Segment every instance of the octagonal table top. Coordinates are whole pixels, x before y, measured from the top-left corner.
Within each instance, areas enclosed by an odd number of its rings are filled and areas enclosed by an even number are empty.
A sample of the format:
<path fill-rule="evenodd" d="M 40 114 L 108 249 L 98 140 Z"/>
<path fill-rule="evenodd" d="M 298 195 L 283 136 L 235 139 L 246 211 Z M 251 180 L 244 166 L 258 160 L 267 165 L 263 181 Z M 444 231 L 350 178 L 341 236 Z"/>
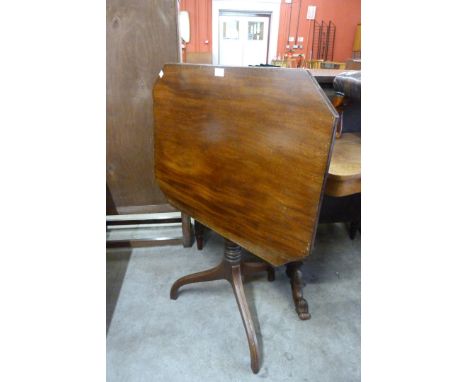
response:
<path fill-rule="evenodd" d="M 218 233 L 272 264 L 277 266 L 306 257 L 312 248 L 336 124 L 337 114 L 312 75 L 307 70 L 297 69 L 245 67 L 219 67 L 208 65 L 167 64 L 162 70 L 153 90 L 155 130 L 155 178 L 170 203 Z"/>

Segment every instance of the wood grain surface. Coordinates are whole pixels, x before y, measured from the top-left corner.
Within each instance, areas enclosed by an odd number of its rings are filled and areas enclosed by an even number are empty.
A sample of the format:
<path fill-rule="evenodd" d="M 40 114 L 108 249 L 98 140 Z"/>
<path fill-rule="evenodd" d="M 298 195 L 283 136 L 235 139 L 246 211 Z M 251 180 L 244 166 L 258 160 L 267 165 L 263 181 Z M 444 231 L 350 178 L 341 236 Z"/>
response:
<path fill-rule="evenodd" d="M 344 133 L 340 138 L 335 140 L 327 181 L 325 193 L 330 196 L 340 197 L 350 195 L 361 192 L 361 142 L 360 133 Z"/>
<path fill-rule="evenodd" d="M 135 213 L 144 213 L 144 206 L 168 203 L 154 180 L 152 93 L 153 81 L 166 62 L 178 62 L 177 4 L 175 0 L 107 0 L 107 161 L 106 182 L 117 210 L 132 206 Z"/>
<path fill-rule="evenodd" d="M 240 67 L 224 67 L 223 76 L 215 76 L 215 66 L 171 64 L 164 66 L 164 76 L 156 81 L 153 92 L 155 129 L 155 170 L 158 183 L 171 204 L 220 234 L 276 266 L 306 257 L 312 248 L 326 173 L 328 168 L 337 118 L 337 114 L 313 77 L 306 70 L 296 69 Z"/>

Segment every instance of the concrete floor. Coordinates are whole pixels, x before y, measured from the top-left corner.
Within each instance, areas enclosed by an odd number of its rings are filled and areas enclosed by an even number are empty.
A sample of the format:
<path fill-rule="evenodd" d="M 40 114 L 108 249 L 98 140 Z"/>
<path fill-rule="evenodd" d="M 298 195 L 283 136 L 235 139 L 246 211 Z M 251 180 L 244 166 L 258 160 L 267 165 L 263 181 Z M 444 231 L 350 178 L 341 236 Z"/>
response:
<path fill-rule="evenodd" d="M 108 287 L 107 380 L 111 382 L 188 381 L 194 382 L 229 381 L 293 381 L 348 382 L 360 380 L 360 235 L 351 242 L 343 224 L 319 225 L 315 250 L 303 267 L 304 280 L 307 284 L 303 291 L 313 317 L 307 321 L 300 321 L 295 313 L 288 280 L 282 267 L 276 269 L 276 281 L 269 283 L 265 275 L 260 275 L 245 284 L 245 292 L 255 322 L 261 357 L 261 370 L 256 376 L 251 372 L 248 346 L 243 326 L 230 285 L 224 281 L 189 285 L 182 288 L 178 300 L 170 300 L 169 291 L 172 284 L 178 277 L 216 265 L 222 257 L 223 240 L 210 231 L 205 249 L 200 252 L 194 247 L 187 249 L 176 246 L 134 249 L 133 251 L 122 249 L 107 250 L 108 266 L 107 275 Z"/>

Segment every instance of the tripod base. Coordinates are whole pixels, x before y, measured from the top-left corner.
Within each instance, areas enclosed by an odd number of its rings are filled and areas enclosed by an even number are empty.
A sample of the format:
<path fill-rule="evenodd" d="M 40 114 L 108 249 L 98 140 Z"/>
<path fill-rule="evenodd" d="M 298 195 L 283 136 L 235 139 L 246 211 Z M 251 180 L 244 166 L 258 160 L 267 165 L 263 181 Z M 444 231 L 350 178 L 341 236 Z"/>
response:
<path fill-rule="evenodd" d="M 250 352 L 251 362 L 251 368 L 254 373 L 258 373 L 260 367 L 258 346 L 253 323 L 244 292 L 242 277 L 263 271 L 268 271 L 268 281 L 274 281 L 274 268 L 266 263 L 250 262 L 246 262 L 242 261 L 241 247 L 225 238 L 224 258 L 221 263 L 217 266 L 211 269 L 185 276 L 177 280 L 173 285 L 170 292 L 170 297 L 174 300 L 178 298 L 178 289 L 184 285 L 193 283 L 218 280 L 224 279 L 230 282 L 238 305 L 247 337 Z"/>

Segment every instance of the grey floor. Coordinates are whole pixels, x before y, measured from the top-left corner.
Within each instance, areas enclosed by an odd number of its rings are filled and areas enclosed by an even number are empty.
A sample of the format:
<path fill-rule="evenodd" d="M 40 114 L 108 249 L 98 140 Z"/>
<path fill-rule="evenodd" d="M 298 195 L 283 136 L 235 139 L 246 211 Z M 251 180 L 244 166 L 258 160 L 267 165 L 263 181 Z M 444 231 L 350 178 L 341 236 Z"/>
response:
<path fill-rule="evenodd" d="M 178 277 L 216 265 L 222 257 L 223 242 L 220 237 L 210 232 L 205 249 L 201 251 L 174 246 L 136 249 L 132 250 L 119 249 L 107 250 L 107 279 L 108 287 L 107 378 L 108 382 L 159 381 L 257 381 L 261 379 L 269 381 L 321 381 L 360 381 L 360 234 L 351 242 L 343 224 L 319 225 L 315 250 L 303 267 L 303 274 L 306 285 L 304 291 L 312 316 L 307 322 L 299 320 L 294 310 L 288 280 L 282 267 L 276 269 L 276 281 L 269 283 L 265 275 L 260 275 L 245 284 L 245 291 L 257 329 L 257 335 L 261 350 L 261 368 L 257 376 L 251 373 L 248 347 L 242 323 L 230 285 L 225 280 L 182 287 L 178 300 L 169 300 L 169 291 L 172 284 Z"/>

